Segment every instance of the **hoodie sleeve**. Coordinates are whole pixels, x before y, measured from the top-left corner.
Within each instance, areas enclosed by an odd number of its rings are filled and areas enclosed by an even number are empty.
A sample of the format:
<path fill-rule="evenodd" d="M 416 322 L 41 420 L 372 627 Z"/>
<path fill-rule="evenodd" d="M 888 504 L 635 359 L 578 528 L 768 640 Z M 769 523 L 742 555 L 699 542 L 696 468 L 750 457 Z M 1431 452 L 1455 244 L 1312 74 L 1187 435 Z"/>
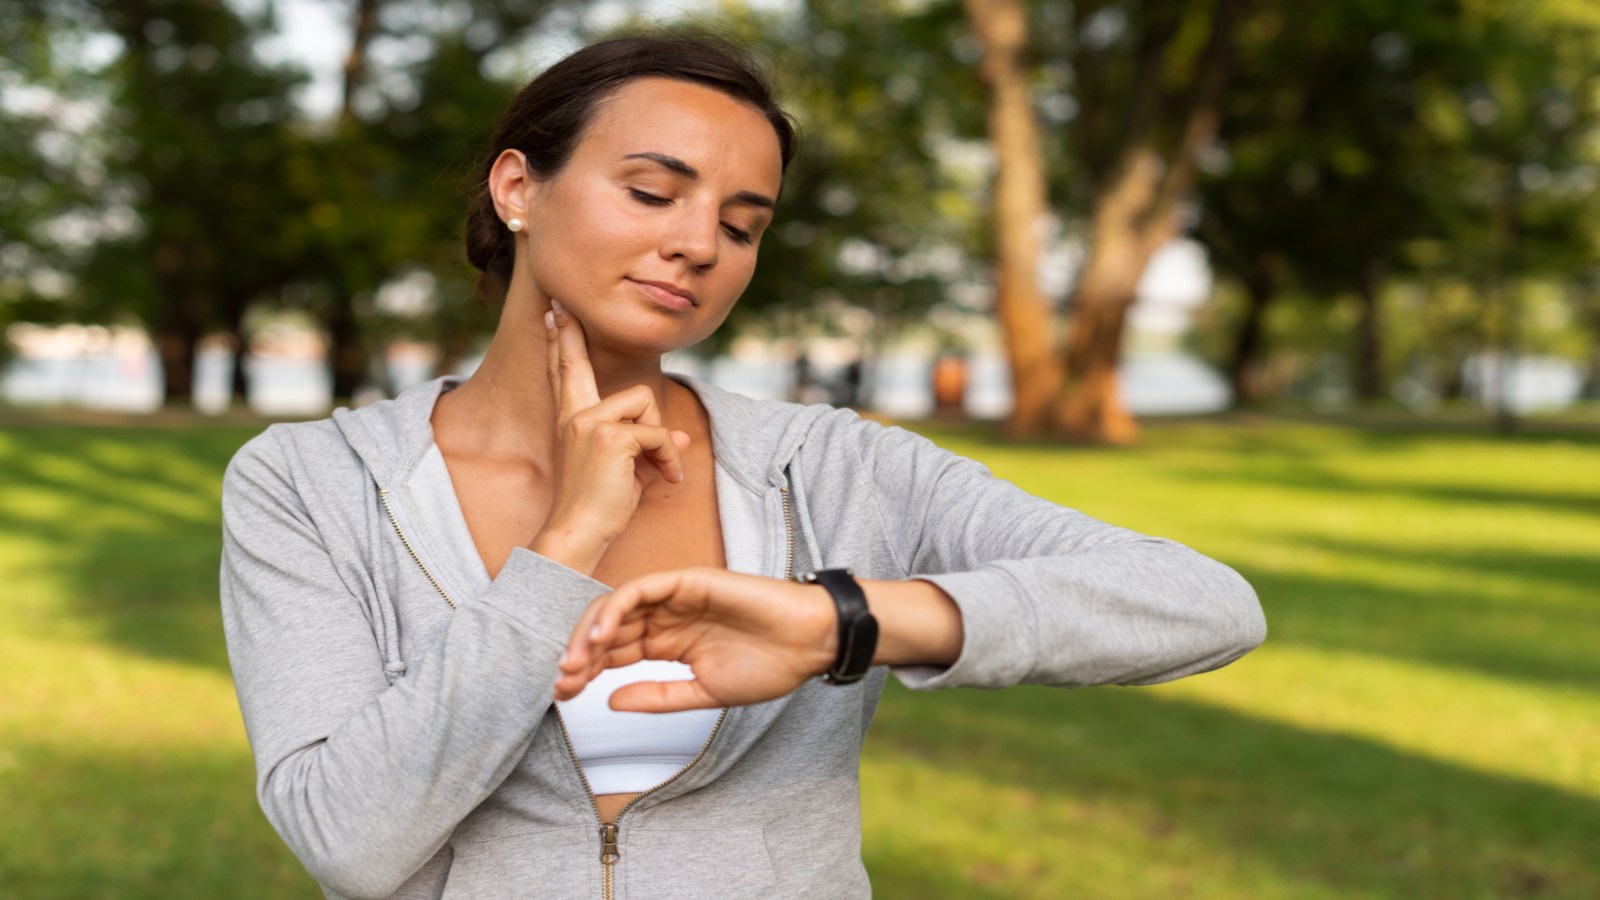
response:
<path fill-rule="evenodd" d="M 273 429 L 248 443 L 233 459 L 223 480 L 221 603 L 231 666 L 258 773 L 258 799 L 268 819 L 316 880 L 347 897 L 387 897 L 441 848 L 454 828 L 502 782 L 526 751 L 550 703 L 557 660 L 580 613 L 605 586 L 528 550 L 515 550 L 490 590 L 455 610 L 441 640 L 390 685 L 375 637 L 376 624 L 345 580 L 353 575 L 336 564 L 291 477 L 286 460 L 295 450 Z"/>
<path fill-rule="evenodd" d="M 1156 683 L 1221 667 L 1264 641 L 1265 620 L 1253 589 L 1237 572 L 1178 543 L 1117 527 L 1029 494 L 973 462 L 906 430 L 861 421 L 855 427 L 857 452 L 872 486 L 889 542 L 907 577 L 925 579 L 950 594 L 962 612 L 964 643 L 959 659 L 948 667 L 897 667 L 900 682 L 917 689 L 963 686 L 994 688 L 1024 683 L 1070 686 Z"/>

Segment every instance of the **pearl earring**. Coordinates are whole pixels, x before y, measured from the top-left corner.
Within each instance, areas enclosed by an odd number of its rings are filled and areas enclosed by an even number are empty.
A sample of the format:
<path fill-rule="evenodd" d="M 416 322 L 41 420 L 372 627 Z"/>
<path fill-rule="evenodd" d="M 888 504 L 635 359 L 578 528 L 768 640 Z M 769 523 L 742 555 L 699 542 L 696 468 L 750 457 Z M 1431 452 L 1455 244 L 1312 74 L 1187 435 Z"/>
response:
<path fill-rule="evenodd" d="M 510 218 L 506 224 L 508 229 L 513 232 L 519 232 L 523 229 L 524 225 L 523 221 L 519 218 Z"/>

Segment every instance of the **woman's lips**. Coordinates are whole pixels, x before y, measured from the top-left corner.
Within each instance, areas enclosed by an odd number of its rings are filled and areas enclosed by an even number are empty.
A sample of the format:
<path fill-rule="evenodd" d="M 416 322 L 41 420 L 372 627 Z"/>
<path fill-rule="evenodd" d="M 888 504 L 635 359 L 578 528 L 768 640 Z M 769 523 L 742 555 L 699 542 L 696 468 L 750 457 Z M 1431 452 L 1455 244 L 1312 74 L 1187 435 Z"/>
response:
<path fill-rule="evenodd" d="M 627 279 L 636 285 L 642 292 L 662 306 L 677 311 L 686 311 L 699 306 L 692 293 L 667 283 Z"/>

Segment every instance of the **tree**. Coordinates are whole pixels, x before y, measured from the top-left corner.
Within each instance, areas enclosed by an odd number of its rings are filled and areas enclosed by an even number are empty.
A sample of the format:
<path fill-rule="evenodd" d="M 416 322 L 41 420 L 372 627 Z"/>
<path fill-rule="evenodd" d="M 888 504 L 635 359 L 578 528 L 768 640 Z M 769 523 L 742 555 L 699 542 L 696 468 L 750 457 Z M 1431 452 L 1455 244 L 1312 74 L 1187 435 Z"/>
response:
<path fill-rule="evenodd" d="M 91 242 L 98 208 L 88 180 L 97 172 L 92 109 L 104 102 L 95 73 L 78 62 L 85 33 L 52 16 L 50 7 L 33 0 L 0 0 L 0 89 L 8 92 L 7 102 L 0 105 L 0 181 L 0 332 L 19 321 L 48 322 L 66 320 L 75 310 L 72 273 L 80 267 Z M 9 341 L 0 340 L 0 365 L 6 362 L 10 352 Z"/>
<path fill-rule="evenodd" d="M 808 0 L 792 14 L 730 15 L 724 25 L 762 49 L 775 74 L 780 101 L 800 119 L 800 149 L 787 175 L 773 230 L 763 241 L 760 266 L 720 339 L 771 320 L 810 323 L 837 334 L 842 331 L 826 312 L 846 305 L 869 311 L 875 324 L 867 340 L 872 345 L 937 304 L 950 302 L 948 286 L 960 278 L 972 255 L 975 228 L 969 191 L 941 158 L 941 149 L 976 130 L 977 96 L 952 54 L 953 44 L 964 32 L 958 9 L 935 3 L 914 12 L 887 0 Z"/>
<path fill-rule="evenodd" d="M 1254 397 L 1251 374 L 1262 351 L 1265 312 L 1276 293 L 1293 285 L 1324 298 L 1348 293 L 1358 298 L 1361 312 L 1354 351 L 1357 395 L 1377 399 L 1384 387 L 1379 293 L 1386 278 L 1405 269 L 1408 242 L 1435 235 L 1439 226 L 1421 189 L 1421 169 L 1436 159 L 1420 123 L 1418 107 L 1425 79 L 1448 77 L 1470 51 L 1448 35 L 1456 15 L 1450 3 L 1415 4 L 1398 10 L 1334 4 L 1303 11 L 1269 3 L 1258 6 L 1248 28 L 1242 29 L 1235 78 L 1225 98 L 1213 169 L 1200 177 L 1200 220 L 1195 234 L 1207 245 L 1214 266 L 1244 286 L 1247 300 L 1228 365 L 1237 403 Z"/>
<path fill-rule="evenodd" d="M 1050 311 L 1036 279 L 1040 253 L 1040 226 L 1048 213 L 1044 161 L 1030 96 L 1031 80 L 1025 55 L 1028 47 L 1026 11 L 1018 0 L 965 0 L 964 7 L 985 50 L 979 72 L 990 93 L 988 130 L 998 161 L 993 193 L 997 296 L 996 304 L 1011 366 L 1014 403 L 1005 427 L 1008 433 L 1020 438 L 1036 434 L 1051 413 L 1061 388 L 1063 369 L 1051 341 Z"/>
<path fill-rule="evenodd" d="M 1068 134 L 1074 168 L 1065 178 L 1087 197 L 1089 254 L 1070 300 L 1070 333 L 1054 364 L 1038 364 L 1038 338 L 1026 342 L 1027 359 L 1013 366 L 1014 393 L 1019 401 L 1007 427 L 1021 437 L 1045 429 L 1076 441 L 1126 443 L 1135 438 L 1137 427 L 1120 399 L 1116 378 L 1127 315 L 1140 277 L 1153 253 L 1178 233 L 1177 206 L 1193 185 L 1196 153 L 1217 134 L 1222 96 L 1230 73 L 1233 37 L 1242 4 L 1237 0 L 1185 3 L 1174 0 L 1045 4 L 1053 19 L 1071 22 L 1072 28 L 1039 31 L 1032 43 L 1068 71 L 1079 114 Z M 1007 209 L 1021 216 L 1043 207 L 1040 187 L 1033 186 L 1027 170 L 1034 165 L 1016 124 L 1032 114 L 1019 103 L 1023 74 L 1018 68 L 1024 27 L 1017 2 L 972 2 L 966 7 L 985 50 L 984 76 L 990 85 L 998 160 L 997 190 L 1005 188 Z M 1024 231 L 1037 227 L 1037 220 L 995 223 L 1010 238 L 1002 279 L 1032 279 Z M 1028 302 L 1015 285 L 1003 288 L 1007 301 L 1020 305 Z M 1037 322 L 1036 312 L 1013 308 L 1006 315 Z"/>
<path fill-rule="evenodd" d="M 1579 222 L 1589 191 L 1572 190 L 1585 123 L 1592 118 L 1594 69 L 1584 64 L 1594 40 L 1593 26 L 1547 19 L 1555 3 L 1530 8 L 1433 2 L 1378 9 L 1359 4 L 1325 5 L 1306 10 L 1262 3 L 1241 36 L 1236 78 L 1227 95 L 1215 163 L 1201 180 L 1200 236 L 1216 267 L 1246 287 L 1247 299 L 1230 362 L 1240 401 L 1248 400 L 1266 307 L 1278 291 L 1292 287 L 1326 300 L 1354 297 L 1360 311 L 1353 349 L 1356 395 L 1371 401 L 1386 394 L 1395 355 L 1382 346 L 1394 340 L 1423 341 L 1446 375 L 1441 391 L 1459 393 L 1459 372 L 1466 355 L 1489 338 L 1472 336 L 1507 320 L 1514 276 L 1574 271 L 1590 244 Z M 1412 338 L 1413 322 L 1386 323 L 1380 314 L 1384 286 L 1417 283 L 1407 295 L 1408 316 L 1428 318 L 1429 334 Z M 1525 175 L 1540 183 L 1540 191 L 1524 191 Z"/>
<path fill-rule="evenodd" d="M 520 44 L 552 11 L 574 4 L 550 0 L 530 3 L 478 0 L 443 7 L 418 0 L 360 0 L 350 8 L 352 45 L 346 58 L 340 109 L 330 128 L 316 139 L 311 156 L 316 162 L 296 172 L 300 192 L 314 197 L 309 288 L 329 337 L 329 361 L 335 398 L 347 399 L 363 382 L 387 378 L 380 358 L 385 338 L 408 331 L 442 339 L 448 359 L 460 359 L 476 333 L 489 322 L 474 314 L 460 247 L 460 232 L 475 159 L 518 84 L 496 82 L 486 75 L 486 60 L 497 47 Z M 436 283 L 434 313 L 422 320 L 396 321 L 375 309 L 374 294 L 386 283 L 417 269 L 428 272 Z"/>
<path fill-rule="evenodd" d="M 246 303 L 292 278 L 293 261 L 279 228 L 299 213 L 279 186 L 293 139 L 286 126 L 292 113 L 288 94 L 301 78 L 294 70 L 262 64 L 251 50 L 252 37 L 267 27 L 263 17 L 243 17 L 218 0 L 148 0 L 136 3 L 96 5 L 75 12 L 121 39 L 122 53 L 106 70 L 116 86 L 107 115 L 106 193 L 127 192 L 139 223 L 135 231 L 97 242 L 79 280 L 87 311 L 105 315 L 118 308 L 137 310 L 149 326 L 163 365 L 166 402 L 188 402 L 192 394 L 196 343 L 207 330 L 220 327 L 236 331 Z"/>

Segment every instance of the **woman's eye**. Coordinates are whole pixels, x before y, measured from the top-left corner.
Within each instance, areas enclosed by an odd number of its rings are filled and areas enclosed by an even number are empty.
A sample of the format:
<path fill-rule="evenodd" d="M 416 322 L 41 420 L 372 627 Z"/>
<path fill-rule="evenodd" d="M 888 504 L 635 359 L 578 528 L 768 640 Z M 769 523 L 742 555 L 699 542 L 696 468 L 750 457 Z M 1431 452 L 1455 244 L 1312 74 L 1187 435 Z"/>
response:
<path fill-rule="evenodd" d="M 671 201 L 670 199 L 651 194 L 637 189 L 629 188 L 628 192 L 635 200 L 649 205 L 658 206 L 670 205 Z"/>
<path fill-rule="evenodd" d="M 729 224 L 724 224 L 724 228 L 731 237 L 742 243 L 748 244 L 752 242 L 752 237 L 749 232 Z"/>

